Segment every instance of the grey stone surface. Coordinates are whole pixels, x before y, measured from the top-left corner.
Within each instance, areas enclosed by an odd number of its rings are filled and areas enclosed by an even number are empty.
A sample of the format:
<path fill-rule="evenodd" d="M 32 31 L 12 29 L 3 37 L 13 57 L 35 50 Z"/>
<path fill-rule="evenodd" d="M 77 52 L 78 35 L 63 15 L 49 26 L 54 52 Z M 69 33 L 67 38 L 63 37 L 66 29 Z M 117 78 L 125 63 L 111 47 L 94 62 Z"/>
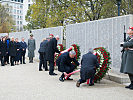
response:
<path fill-rule="evenodd" d="M 59 26 L 61 27 L 55 27 L 42 29 L 32 30 L 32 34 L 33 34 L 36 41 L 36 47 L 35 54 L 35 58 L 39 58 L 38 50 L 40 46 L 40 44 L 44 37 L 45 38 L 49 37 L 49 34 L 53 34 L 54 36 L 59 35 L 60 39 L 58 42 L 59 44 L 62 43 L 63 37 L 63 27 Z M 22 32 L 19 32 L 11 33 L 10 32 L 9 37 L 19 38 L 19 41 L 21 41 L 21 38 L 24 37 L 26 42 L 28 42 L 29 37 L 31 33 L 28 32 L 30 31 L 26 31 Z"/>
<path fill-rule="evenodd" d="M 78 24 L 68 25 L 66 29 L 66 44 L 67 48 L 71 46 L 70 45 L 74 43 L 79 45 L 81 49 L 81 55 L 87 53 L 89 48 L 104 47 L 111 53 L 111 58 L 112 62 L 111 66 L 118 74 L 119 72 L 119 71 L 121 63 L 121 53 L 120 42 L 123 42 L 124 24 L 126 27 L 126 32 L 129 27 L 129 26 L 133 25 L 133 15 L 125 15 L 127 16 L 122 16 L 118 17 L 110 18 L 94 21 L 82 23 Z"/>
<path fill-rule="evenodd" d="M 13 67 L 12 67 L 8 65 L 4 67 L 0 67 L 0 100 L 132 100 L 133 98 L 133 91 L 124 88 L 124 85 L 122 85 L 103 79 L 100 83 L 96 83 L 95 86 L 91 87 L 86 84 L 82 84 L 78 89 L 76 86 L 76 82 L 79 78 L 79 75 L 74 75 L 70 76 L 74 79 L 73 81 L 69 81 L 61 82 L 58 80 L 61 74 L 57 71 L 54 71 L 59 74 L 56 76 L 50 76 L 49 77 L 48 72 L 39 72 L 38 69 L 38 62 L 34 62 L 33 64 L 30 64 L 29 65 L 28 60 L 25 65 L 17 65 Z"/>

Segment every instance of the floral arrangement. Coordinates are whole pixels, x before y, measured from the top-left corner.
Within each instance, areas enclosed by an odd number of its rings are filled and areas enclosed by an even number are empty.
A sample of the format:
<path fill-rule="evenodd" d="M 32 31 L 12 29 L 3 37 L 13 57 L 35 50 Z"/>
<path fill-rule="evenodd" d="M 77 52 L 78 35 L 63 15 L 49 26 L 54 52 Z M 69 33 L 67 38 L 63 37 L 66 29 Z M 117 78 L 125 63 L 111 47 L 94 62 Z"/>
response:
<path fill-rule="evenodd" d="M 78 60 L 79 60 L 81 55 L 80 48 L 77 44 L 73 44 L 72 46 L 74 51 L 76 52 L 76 57 L 75 55 L 77 61 Z"/>
<path fill-rule="evenodd" d="M 57 47 L 60 52 L 64 50 L 64 48 L 62 44 L 58 44 Z M 54 59 L 54 64 L 56 67 L 56 61 L 61 54 L 55 54 Z"/>
<path fill-rule="evenodd" d="M 109 66 L 111 63 L 110 58 L 111 60 L 110 55 L 110 53 L 103 47 L 98 47 L 100 48 L 96 48 L 95 47 L 94 52 L 96 55 L 98 59 L 99 65 L 100 63 L 100 67 L 96 69 L 95 77 L 94 78 L 94 82 L 96 82 L 102 80 L 103 78 L 106 74 L 110 68 Z"/>

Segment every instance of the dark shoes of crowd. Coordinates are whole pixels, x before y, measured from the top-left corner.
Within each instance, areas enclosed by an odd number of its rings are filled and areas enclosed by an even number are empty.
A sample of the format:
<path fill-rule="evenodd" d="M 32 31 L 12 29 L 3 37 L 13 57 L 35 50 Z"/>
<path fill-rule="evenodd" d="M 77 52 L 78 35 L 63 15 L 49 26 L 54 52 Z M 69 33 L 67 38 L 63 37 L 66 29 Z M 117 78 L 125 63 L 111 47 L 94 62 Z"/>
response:
<path fill-rule="evenodd" d="M 61 77 L 58 79 L 62 82 L 64 82 L 65 79 L 66 81 L 66 79 Z M 73 79 L 69 77 L 68 79 L 67 77 L 67 80 L 73 80 Z"/>
<path fill-rule="evenodd" d="M 79 87 L 80 87 L 80 83 L 81 85 L 80 81 L 77 81 L 76 86 Z M 93 86 L 94 84 L 95 83 L 90 83 L 89 86 Z"/>
<path fill-rule="evenodd" d="M 133 90 L 133 84 L 129 84 L 131 85 L 124 87 L 131 90 Z"/>

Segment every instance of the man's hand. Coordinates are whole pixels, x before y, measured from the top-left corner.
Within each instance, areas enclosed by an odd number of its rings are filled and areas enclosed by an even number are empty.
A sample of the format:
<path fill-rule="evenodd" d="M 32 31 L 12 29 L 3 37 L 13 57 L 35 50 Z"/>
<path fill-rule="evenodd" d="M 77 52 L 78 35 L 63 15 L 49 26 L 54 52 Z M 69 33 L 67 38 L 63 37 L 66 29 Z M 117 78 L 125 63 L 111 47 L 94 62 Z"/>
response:
<path fill-rule="evenodd" d="M 24 48 L 23 51 L 25 50 Z"/>
<path fill-rule="evenodd" d="M 19 51 L 19 49 L 16 50 Z"/>

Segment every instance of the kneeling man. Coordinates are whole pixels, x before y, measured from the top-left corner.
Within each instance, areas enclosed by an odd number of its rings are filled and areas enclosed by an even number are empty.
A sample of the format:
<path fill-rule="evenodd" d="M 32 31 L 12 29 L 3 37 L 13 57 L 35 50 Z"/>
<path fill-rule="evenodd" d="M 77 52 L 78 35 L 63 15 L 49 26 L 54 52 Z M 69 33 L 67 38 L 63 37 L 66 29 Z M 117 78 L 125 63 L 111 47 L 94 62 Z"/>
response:
<path fill-rule="evenodd" d="M 97 58 L 98 57 L 93 54 L 93 50 L 91 49 L 89 49 L 89 52 L 87 54 L 83 55 L 81 62 L 80 77 L 82 78 L 78 80 L 76 86 L 79 87 L 81 83 L 87 82 L 85 81 L 88 79 L 90 79 L 90 85 L 89 83 L 90 86 L 94 85 L 94 81 L 93 83 L 95 72 L 96 72 L 96 68 L 100 67 L 99 66 L 99 65 Z"/>
<path fill-rule="evenodd" d="M 66 72 L 68 74 L 72 72 L 73 72 L 73 71 L 76 67 L 76 66 L 80 65 L 79 64 L 75 57 L 76 54 L 75 51 L 72 51 L 64 53 L 60 56 L 59 57 L 56 62 L 56 63 L 58 67 L 58 71 L 62 72 L 62 74 L 60 78 L 58 79 L 63 82 L 64 80 L 64 76 L 65 78 L 64 72 Z M 73 61 L 76 65 L 73 65 L 72 62 Z M 68 78 L 67 80 L 74 80 L 69 78 Z"/>

